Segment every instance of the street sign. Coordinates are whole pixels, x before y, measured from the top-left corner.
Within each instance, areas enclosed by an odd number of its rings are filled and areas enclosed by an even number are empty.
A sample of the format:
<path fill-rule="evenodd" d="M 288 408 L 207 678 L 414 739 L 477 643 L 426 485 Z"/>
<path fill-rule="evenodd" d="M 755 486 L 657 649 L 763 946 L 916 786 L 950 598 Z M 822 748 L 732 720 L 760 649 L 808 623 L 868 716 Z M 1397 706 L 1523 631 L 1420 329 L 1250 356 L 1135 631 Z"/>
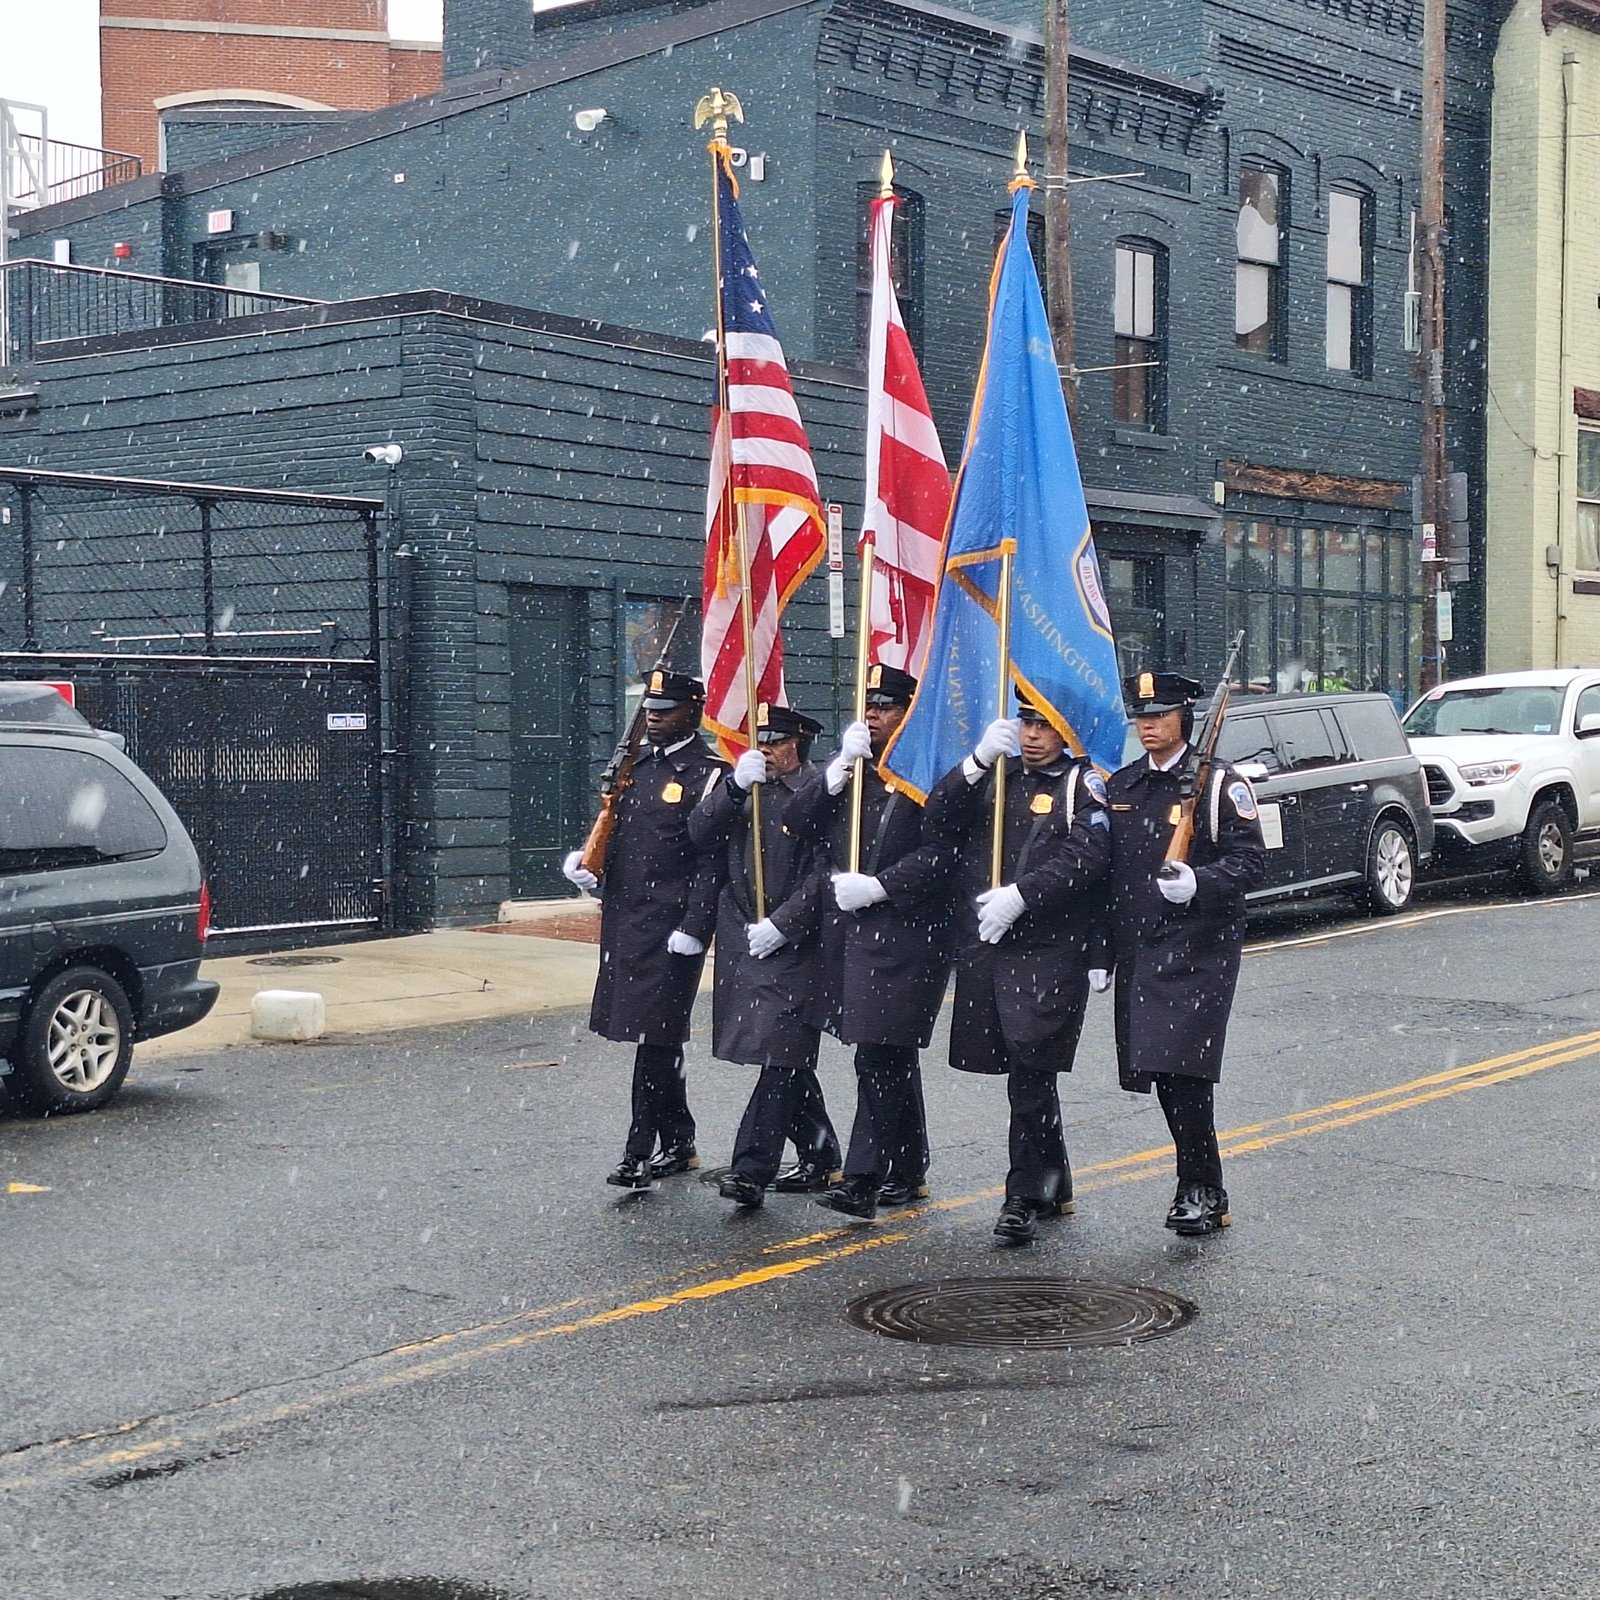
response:
<path fill-rule="evenodd" d="M 828 503 L 826 507 L 828 537 L 827 544 L 828 566 L 829 633 L 832 638 L 844 638 L 845 632 L 844 564 L 842 534 L 843 506 L 838 503 Z"/>
<path fill-rule="evenodd" d="M 1453 642 L 1453 602 L 1452 591 L 1441 587 L 1437 594 L 1437 636 L 1441 644 Z"/>

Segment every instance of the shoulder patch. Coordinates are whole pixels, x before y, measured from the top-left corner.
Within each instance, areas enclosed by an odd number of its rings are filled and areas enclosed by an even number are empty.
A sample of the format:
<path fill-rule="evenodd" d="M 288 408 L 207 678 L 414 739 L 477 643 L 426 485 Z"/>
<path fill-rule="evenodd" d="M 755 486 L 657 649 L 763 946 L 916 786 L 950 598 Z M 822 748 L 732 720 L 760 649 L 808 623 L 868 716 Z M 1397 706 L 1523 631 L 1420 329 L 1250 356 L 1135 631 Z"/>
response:
<path fill-rule="evenodd" d="M 1228 784 L 1227 793 L 1240 817 L 1247 820 L 1255 820 L 1258 815 L 1257 803 L 1252 789 L 1247 781 L 1241 778 L 1236 778 Z"/>
<path fill-rule="evenodd" d="M 1108 804 L 1108 794 L 1105 782 L 1098 772 L 1092 769 L 1084 771 L 1082 780 L 1085 790 L 1096 804 L 1103 807 Z"/>

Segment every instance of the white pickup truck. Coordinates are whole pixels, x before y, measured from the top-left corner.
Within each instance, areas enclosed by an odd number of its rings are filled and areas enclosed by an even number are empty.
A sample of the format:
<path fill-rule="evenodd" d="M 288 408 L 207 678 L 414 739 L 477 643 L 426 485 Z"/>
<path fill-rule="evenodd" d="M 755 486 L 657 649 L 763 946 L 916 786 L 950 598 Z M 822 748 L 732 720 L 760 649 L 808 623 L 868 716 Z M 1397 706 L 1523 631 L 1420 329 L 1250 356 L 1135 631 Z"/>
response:
<path fill-rule="evenodd" d="M 1407 713 L 1402 726 L 1422 764 L 1436 826 L 1436 861 L 1441 867 L 1479 869 L 1513 865 L 1536 893 L 1553 893 L 1571 882 L 1576 841 L 1600 834 L 1600 669 L 1553 669 L 1496 674 L 1450 682 L 1421 697 Z"/>

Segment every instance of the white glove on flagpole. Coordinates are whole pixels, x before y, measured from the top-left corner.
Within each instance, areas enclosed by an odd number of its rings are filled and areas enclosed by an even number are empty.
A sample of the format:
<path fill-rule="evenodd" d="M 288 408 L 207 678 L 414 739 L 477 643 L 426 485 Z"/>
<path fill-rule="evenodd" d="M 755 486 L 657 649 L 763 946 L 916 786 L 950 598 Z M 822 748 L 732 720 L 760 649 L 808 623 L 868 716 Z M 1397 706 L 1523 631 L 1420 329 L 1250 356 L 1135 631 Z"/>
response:
<path fill-rule="evenodd" d="M 826 770 L 826 778 L 830 794 L 836 795 L 842 792 L 851 775 L 856 759 L 870 760 L 872 755 L 870 731 L 865 722 L 852 722 L 844 729 L 838 754 L 830 761 Z"/>
<path fill-rule="evenodd" d="M 840 911 L 849 912 L 860 910 L 887 899 L 889 894 L 877 877 L 860 873 L 841 872 L 833 874 L 832 881 L 835 901 Z"/>
<path fill-rule="evenodd" d="M 787 938 L 768 918 L 746 926 L 747 944 L 750 955 L 757 959 L 765 959 L 787 943 Z"/>
<path fill-rule="evenodd" d="M 734 781 L 741 790 L 747 792 L 756 784 L 765 782 L 767 778 L 767 758 L 759 749 L 748 749 L 739 756 L 733 770 Z"/>
<path fill-rule="evenodd" d="M 997 719 L 988 725 L 973 752 L 974 759 L 983 767 L 992 767 L 1000 756 L 1014 757 L 1020 756 L 1020 722 L 1016 719 Z"/>
<path fill-rule="evenodd" d="M 598 879 L 595 874 L 582 867 L 582 850 L 573 850 L 565 857 L 562 867 L 562 873 L 568 880 L 583 890 L 593 892 L 598 886 Z"/>
<path fill-rule="evenodd" d="M 670 954 L 678 956 L 691 957 L 702 955 L 706 947 L 702 941 L 680 930 L 675 930 L 668 936 L 667 947 Z"/>
<path fill-rule="evenodd" d="M 975 898 L 979 913 L 978 931 L 981 942 L 997 944 L 1001 941 L 1026 908 L 1022 894 L 1016 885 L 1012 884 L 986 890 Z"/>
<path fill-rule="evenodd" d="M 1197 882 L 1193 870 L 1185 862 L 1170 862 L 1157 875 L 1156 886 L 1164 898 L 1173 904 L 1184 905 L 1193 899 L 1197 891 Z"/>

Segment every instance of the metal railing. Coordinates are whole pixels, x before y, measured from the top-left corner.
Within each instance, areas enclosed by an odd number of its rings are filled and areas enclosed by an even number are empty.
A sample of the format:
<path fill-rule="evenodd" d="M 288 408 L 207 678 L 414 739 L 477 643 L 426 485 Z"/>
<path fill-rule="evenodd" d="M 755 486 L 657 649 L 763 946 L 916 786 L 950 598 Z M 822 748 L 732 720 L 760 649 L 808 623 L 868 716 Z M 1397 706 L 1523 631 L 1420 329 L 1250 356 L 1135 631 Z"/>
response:
<path fill-rule="evenodd" d="M 0 366 L 15 365 L 47 355 L 50 343 L 229 319 L 294 307 L 322 304 L 319 300 L 194 281 L 28 259 L 0 262 Z"/>
<path fill-rule="evenodd" d="M 10 198 L 14 210 L 32 209 L 95 193 L 111 186 L 136 179 L 142 175 L 142 160 L 137 155 L 20 133 L 16 140 L 26 158 L 23 170 L 44 176 L 44 191 L 41 196 L 37 184 L 30 181 L 14 190 Z"/>

